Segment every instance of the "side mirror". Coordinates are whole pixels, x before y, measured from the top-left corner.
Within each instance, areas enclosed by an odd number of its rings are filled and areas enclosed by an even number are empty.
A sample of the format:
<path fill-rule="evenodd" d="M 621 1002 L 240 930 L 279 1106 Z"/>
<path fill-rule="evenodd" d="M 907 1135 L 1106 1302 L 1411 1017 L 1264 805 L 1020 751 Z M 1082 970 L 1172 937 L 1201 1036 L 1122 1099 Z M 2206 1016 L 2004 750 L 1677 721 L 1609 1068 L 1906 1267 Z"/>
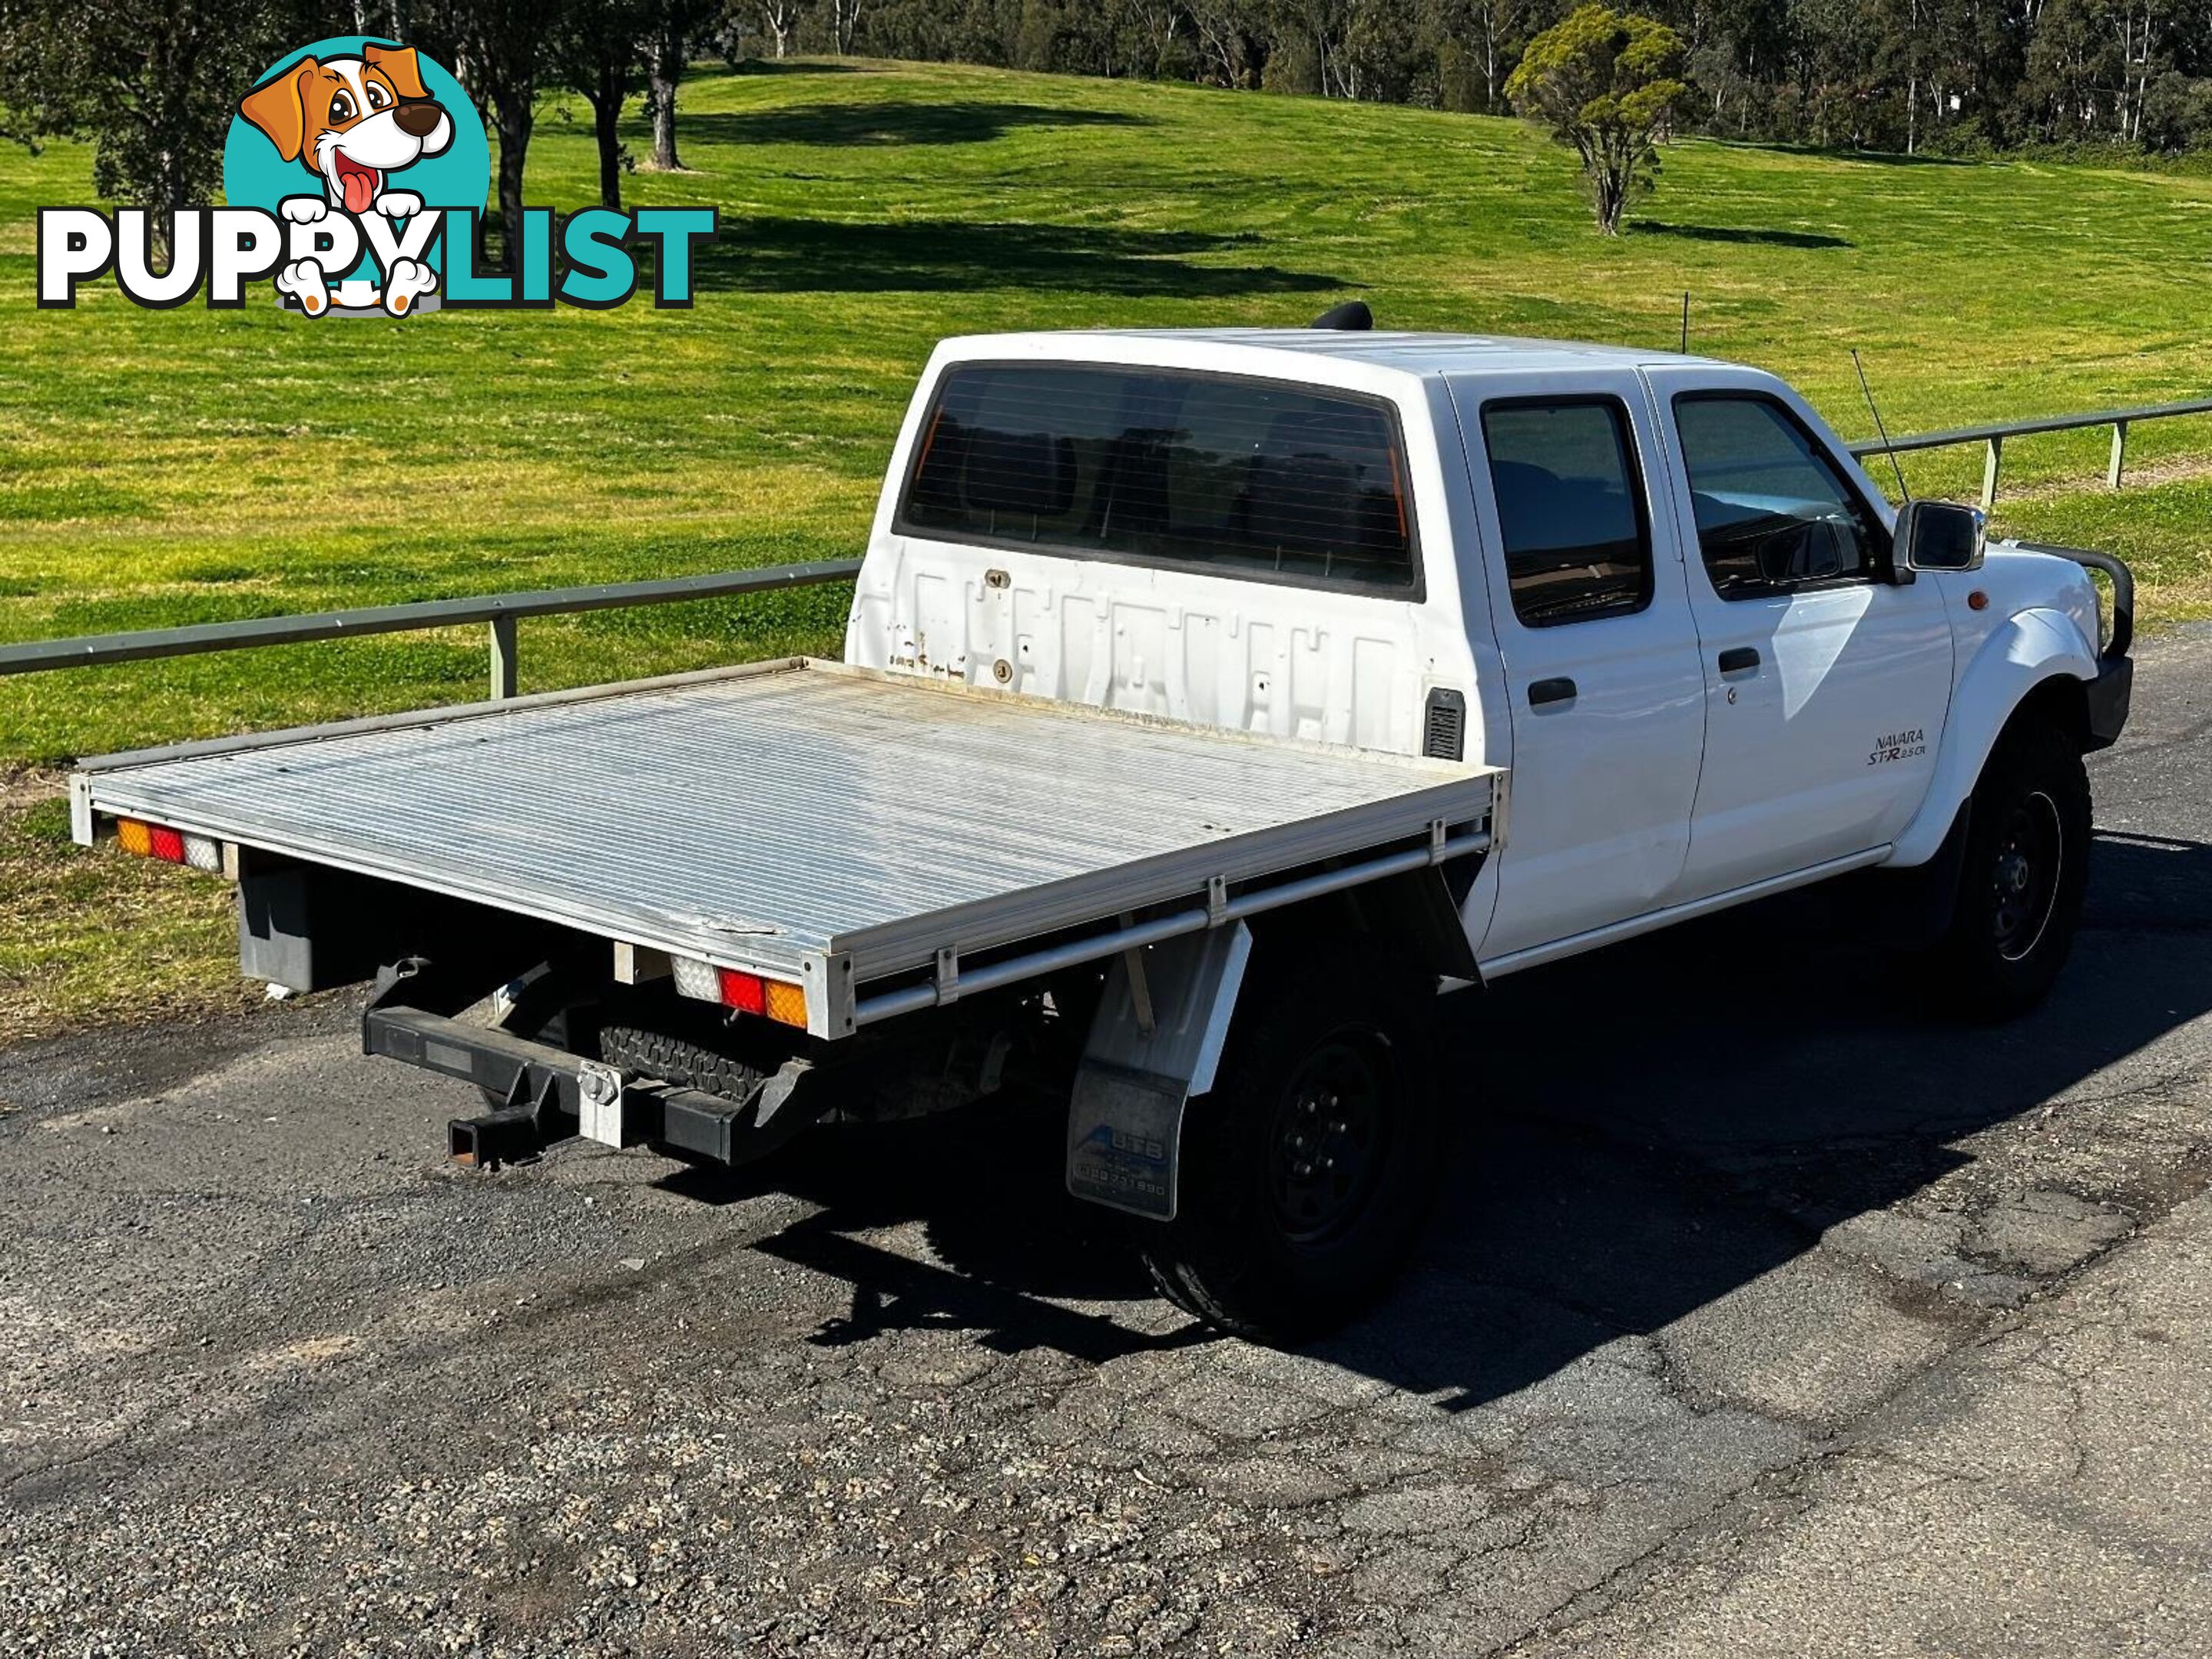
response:
<path fill-rule="evenodd" d="M 1913 499 L 1899 508 L 1893 537 L 1899 564 L 1911 570 L 1962 572 L 1980 568 L 1984 556 L 1985 519 L 1978 509 L 1937 501 Z"/>

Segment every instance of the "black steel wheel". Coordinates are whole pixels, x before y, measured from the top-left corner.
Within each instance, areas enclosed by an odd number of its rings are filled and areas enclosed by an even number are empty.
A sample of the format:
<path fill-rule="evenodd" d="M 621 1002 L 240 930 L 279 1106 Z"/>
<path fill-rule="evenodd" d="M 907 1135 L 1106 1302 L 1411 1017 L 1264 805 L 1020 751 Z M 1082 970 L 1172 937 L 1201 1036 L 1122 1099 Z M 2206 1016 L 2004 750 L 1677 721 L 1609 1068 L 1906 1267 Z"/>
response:
<path fill-rule="evenodd" d="M 2005 1018 L 2026 1011 L 2045 995 L 2070 952 L 2086 891 L 2091 830 L 2091 799 L 2081 755 L 2063 731 L 2036 722 L 2008 731 L 1986 764 L 1972 798 L 1954 908 L 1948 933 L 1934 954 L 1928 994 L 1972 1018 Z"/>
<path fill-rule="evenodd" d="M 2031 955 L 2044 938 L 2056 909 L 2066 855 L 2064 829 L 2057 805 L 2047 791 L 2033 789 L 2008 805 L 1997 832 L 1996 854 L 1990 871 L 1992 943 L 2002 959 L 2018 963 Z"/>
<path fill-rule="evenodd" d="M 1136 1223 L 1137 1239 L 1159 1290 L 1178 1305 L 1223 1331 L 1282 1346 L 1321 1334 L 1358 1314 L 1383 1291 L 1417 1237 L 1434 1192 L 1443 1142 L 1431 1076 L 1431 1036 L 1437 982 L 1361 939 L 1319 941 L 1286 937 L 1261 942 L 1214 1091 L 1188 1106 L 1182 1143 L 1177 1217 L 1170 1223 Z M 1297 953 L 1290 963 L 1266 960 L 1269 944 Z"/>
<path fill-rule="evenodd" d="M 1390 1133 L 1389 1056 L 1355 1033 L 1344 1033 L 1308 1055 L 1277 1101 L 1269 1154 L 1268 1176 L 1277 1226 L 1294 1248 L 1323 1245 L 1352 1226 L 1364 1215 L 1388 1168 Z"/>

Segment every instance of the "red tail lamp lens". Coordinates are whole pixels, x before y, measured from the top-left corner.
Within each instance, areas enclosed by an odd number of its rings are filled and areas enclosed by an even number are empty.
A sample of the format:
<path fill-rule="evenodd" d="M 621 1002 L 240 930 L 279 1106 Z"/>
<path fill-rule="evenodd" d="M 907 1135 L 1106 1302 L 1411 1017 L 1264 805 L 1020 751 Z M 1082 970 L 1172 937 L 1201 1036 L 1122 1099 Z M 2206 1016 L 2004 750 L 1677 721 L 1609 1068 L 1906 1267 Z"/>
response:
<path fill-rule="evenodd" d="M 182 835 L 175 830 L 162 826 L 149 825 L 149 854 L 156 860 L 179 864 L 185 862 L 185 848 Z"/>
<path fill-rule="evenodd" d="M 738 1012 L 755 1014 L 765 1013 L 767 994 L 766 982 L 761 976 L 735 969 L 721 969 L 719 972 L 720 1000 L 725 1006 Z"/>

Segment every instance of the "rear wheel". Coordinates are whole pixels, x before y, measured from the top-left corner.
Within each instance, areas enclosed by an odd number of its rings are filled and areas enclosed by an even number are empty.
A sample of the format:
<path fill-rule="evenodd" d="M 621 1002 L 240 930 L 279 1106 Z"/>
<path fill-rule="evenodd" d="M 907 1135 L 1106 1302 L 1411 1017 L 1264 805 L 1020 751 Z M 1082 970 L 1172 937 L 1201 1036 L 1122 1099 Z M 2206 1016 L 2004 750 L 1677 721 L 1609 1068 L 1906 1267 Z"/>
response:
<path fill-rule="evenodd" d="M 1956 902 L 1949 930 L 1936 952 L 1936 994 L 1976 1018 L 2003 1018 L 2024 1012 L 2045 996 L 2069 956 L 2085 896 L 2092 816 L 2087 779 L 2080 752 L 2063 732 L 2037 723 L 2007 732 L 1988 763 L 1972 798 Z"/>
<path fill-rule="evenodd" d="M 1307 954 L 1328 958 L 1279 975 L 1258 975 L 1243 994 L 1246 1009 L 1213 1092 L 1189 1103 L 1183 1128 L 1176 1220 L 1138 1224 L 1138 1241 L 1161 1292 L 1185 1310 L 1228 1332 L 1262 1342 L 1289 1343 L 1322 1334 L 1357 1314 L 1381 1292 L 1415 1240 L 1433 1192 L 1441 1138 L 1432 1085 L 1430 1036 L 1435 982 L 1362 945 Z"/>

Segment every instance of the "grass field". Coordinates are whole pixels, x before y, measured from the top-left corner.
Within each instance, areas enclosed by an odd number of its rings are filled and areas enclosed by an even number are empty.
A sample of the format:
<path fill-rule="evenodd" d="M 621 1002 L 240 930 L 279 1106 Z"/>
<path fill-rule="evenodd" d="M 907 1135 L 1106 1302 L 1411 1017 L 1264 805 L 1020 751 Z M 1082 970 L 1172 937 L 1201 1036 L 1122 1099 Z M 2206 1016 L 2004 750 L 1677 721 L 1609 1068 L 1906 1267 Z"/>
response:
<path fill-rule="evenodd" d="M 1519 124 L 1395 108 L 948 68 L 805 63 L 757 73 L 700 72 L 683 90 L 684 175 L 633 174 L 630 203 L 714 203 L 724 223 L 691 312 L 453 313 L 406 322 L 307 322 L 258 303 L 240 313 L 138 311 L 99 283 L 72 313 L 33 308 L 33 209 L 91 199 L 89 151 L 69 144 L 0 161 L 0 641 L 854 554 L 912 376 L 938 336 L 1006 327 L 1301 322 L 1341 297 L 1367 298 L 1387 325 L 1527 332 L 1671 345 L 1688 289 L 1695 348 L 1767 366 L 1801 384 L 1848 434 L 1869 431 L 1846 354 L 1862 349 L 1893 431 L 2203 394 L 2212 379 L 2203 295 L 2212 258 L 2212 179 L 2031 165 L 1909 163 L 1692 143 L 1670 149 L 1660 192 L 1617 241 L 1592 233 L 1566 155 Z M 149 741 L 481 695 L 483 642 L 473 630 L 0 681 L 0 769 Z M 2141 488 L 2102 491 L 2102 433 L 2013 445 L 1999 527 L 2108 545 L 2136 561 L 2153 616 L 2212 612 L 2212 420 L 2142 428 L 2130 446 Z M 835 644 L 842 592 L 812 592 L 524 625 L 526 690 Z M 109 912 L 21 806 L 0 804 L 0 1036 L 103 1006 Z M 582 106 L 544 113 L 531 154 L 530 198 L 566 208 L 591 198 L 593 155 Z M 161 942 L 162 994 L 192 994 L 222 979 L 219 917 L 144 929 Z M 1979 477 L 1977 453 L 1914 458 L 1915 488 L 1965 495 Z"/>

